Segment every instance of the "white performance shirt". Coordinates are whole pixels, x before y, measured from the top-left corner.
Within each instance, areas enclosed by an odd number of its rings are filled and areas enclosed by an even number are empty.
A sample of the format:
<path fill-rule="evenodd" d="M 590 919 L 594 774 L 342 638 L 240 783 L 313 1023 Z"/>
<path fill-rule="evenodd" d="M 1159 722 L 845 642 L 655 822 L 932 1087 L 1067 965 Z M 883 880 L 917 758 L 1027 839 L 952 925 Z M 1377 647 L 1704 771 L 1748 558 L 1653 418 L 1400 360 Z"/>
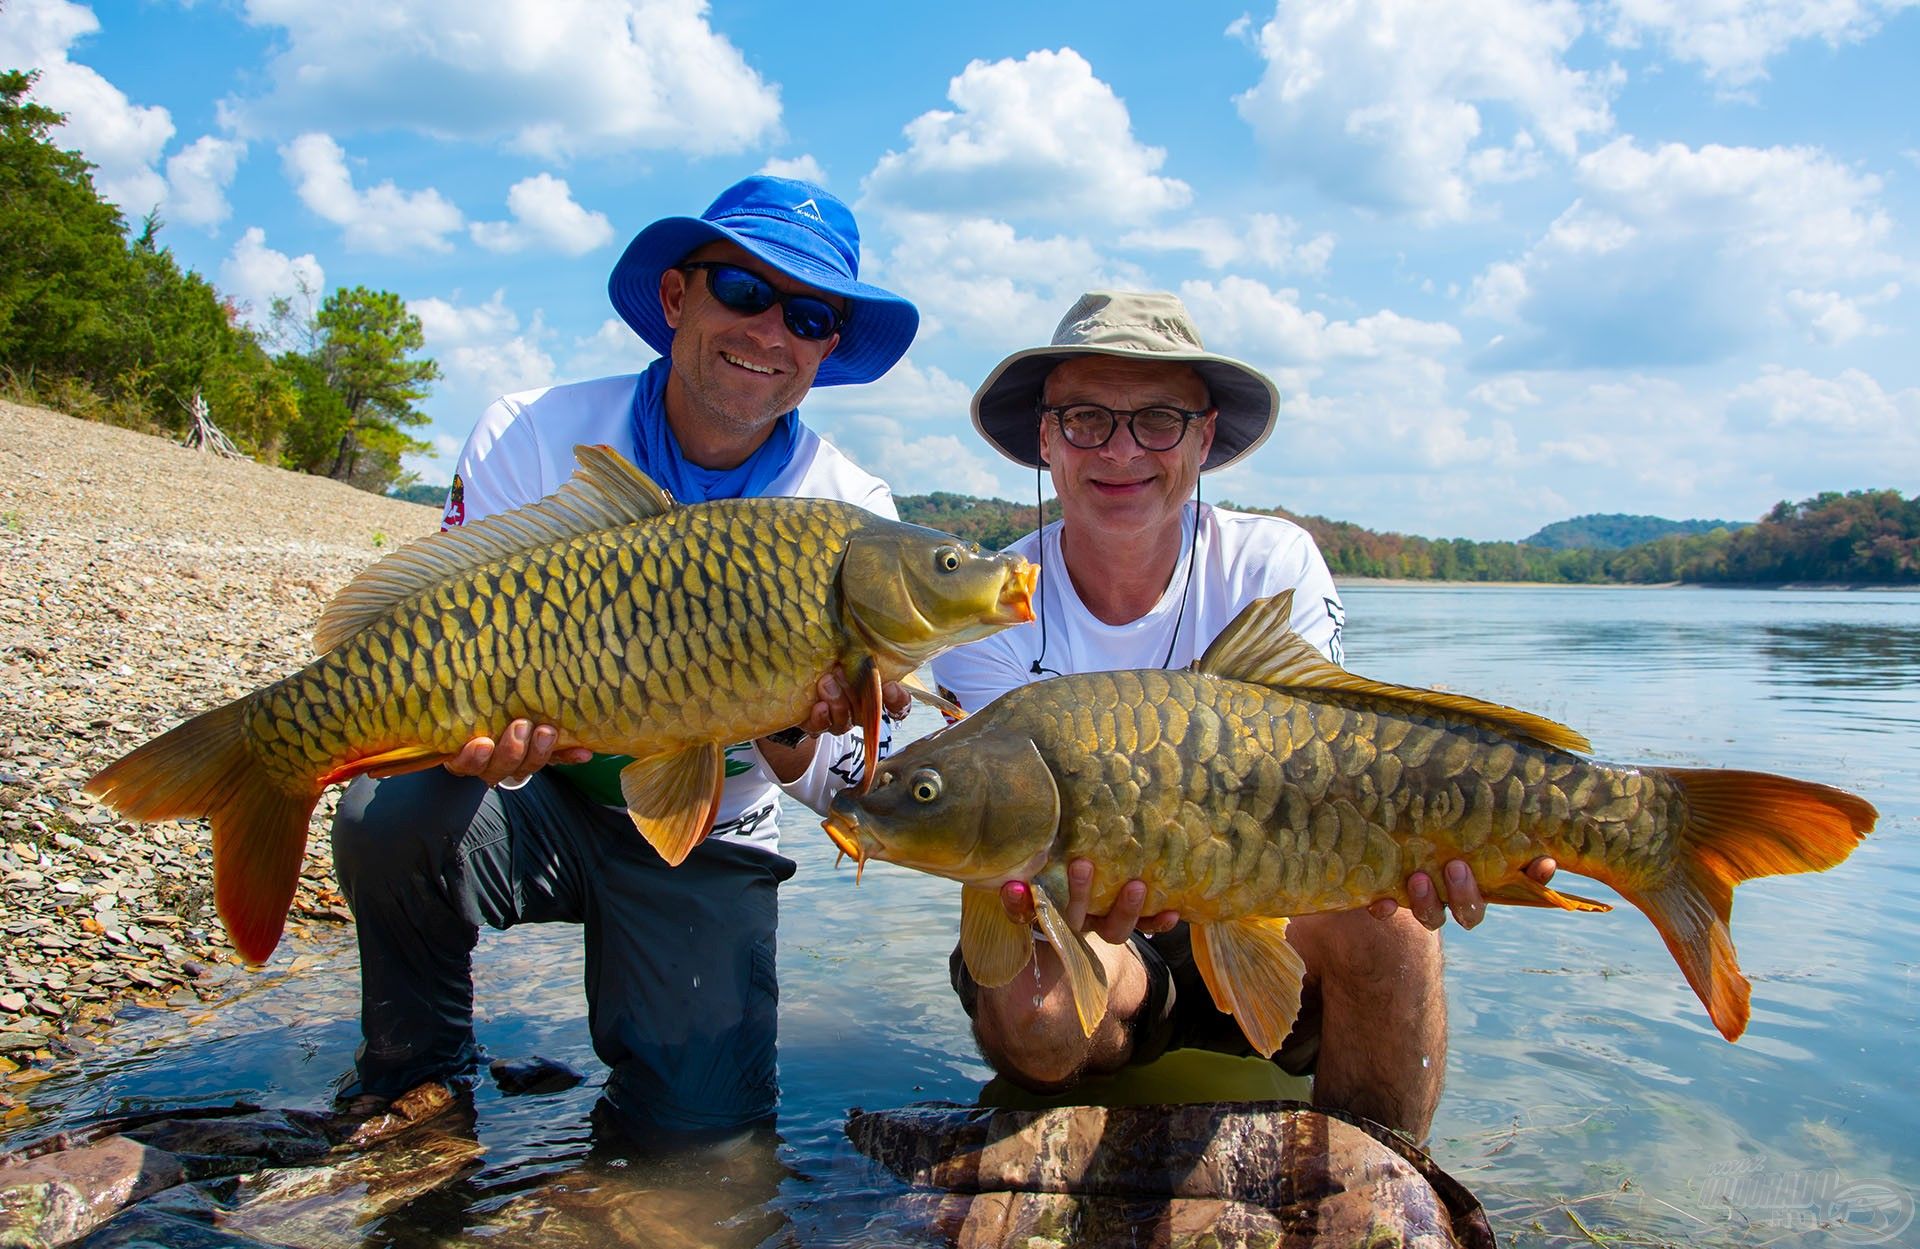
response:
<path fill-rule="evenodd" d="M 630 412 L 639 375 L 620 375 L 516 393 L 495 400 L 480 418 L 460 454 L 443 519 L 443 529 L 525 505 L 554 493 L 576 471 L 575 446 L 605 443 L 630 460 L 638 460 Z M 857 729 L 848 734 L 820 736 L 810 769 L 793 783 L 781 786 L 752 743 L 727 748 L 725 781 L 712 835 L 775 852 L 778 848 L 778 794 L 781 789 L 822 814 L 835 792 L 862 779 L 862 733 Z M 882 480 L 864 471 L 802 422 L 792 463 L 765 489 L 764 495 L 830 499 L 855 503 L 887 519 L 898 519 L 891 492 Z M 883 718 L 879 749 L 883 758 L 891 748 L 892 724 Z"/>
<path fill-rule="evenodd" d="M 1055 675 L 1140 668 L 1186 668 L 1250 601 L 1294 589 L 1292 628 L 1338 664 L 1345 611 L 1324 560 L 1308 532 L 1284 518 L 1230 511 L 1190 502 L 1184 512 L 1182 553 L 1165 592 L 1147 614 L 1125 625 L 1106 625 L 1084 606 L 1068 574 L 1059 547 L 1060 521 L 1021 539 L 1007 548 L 1041 564 L 1037 619 L 940 655 L 931 663 L 934 677 L 964 710 L 975 711 L 1012 688 Z M 1192 564 L 1197 531 L 1198 562 Z"/>

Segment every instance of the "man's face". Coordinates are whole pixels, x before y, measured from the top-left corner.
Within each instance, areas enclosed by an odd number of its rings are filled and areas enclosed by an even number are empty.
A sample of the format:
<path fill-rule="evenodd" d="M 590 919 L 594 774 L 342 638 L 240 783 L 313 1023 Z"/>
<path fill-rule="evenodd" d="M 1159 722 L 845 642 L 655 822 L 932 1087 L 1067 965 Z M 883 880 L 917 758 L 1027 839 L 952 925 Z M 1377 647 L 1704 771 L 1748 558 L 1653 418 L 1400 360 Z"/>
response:
<path fill-rule="evenodd" d="M 819 366 L 838 341 L 838 334 L 820 341 L 795 337 L 784 323 L 782 306 L 776 303 L 756 315 L 743 315 L 726 307 L 713 297 L 705 270 L 668 269 L 662 276 L 660 291 L 664 315 L 676 334 L 671 349 L 672 377 L 691 404 L 691 417 L 742 438 L 754 435 L 797 406 L 812 385 Z M 845 300 L 801 284 L 756 259 L 737 244 L 717 240 L 698 249 L 685 260 L 731 263 L 770 282 L 778 292 L 813 294 L 845 312 Z"/>
<path fill-rule="evenodd" d="M 1054 416 L 1040 417 L 1040 453 L 1048 465 L 1069 527 L 1083 528 L 1083 535 L 1148 536 L 1178 525 L 1183 502 L 1191 495 L 1214 436 L 1216 416 L 1211 412 L 1189 424 L 1180 443 L 1165 452 L 1139 448 L 1126 421 L 1119 422 L 1104 447 L 1081 449 L 1066 441 Z M 1190 411 L 1209 409 L 1209 391 L 1198 373 L 1187 365 L 1137 361 L 1101 356 L 1080 356 L 1062 363 L 1047 376 L 1042 401 L 1051 408 L 1091 402 L 1119 412 L 1161 405 Z"/>

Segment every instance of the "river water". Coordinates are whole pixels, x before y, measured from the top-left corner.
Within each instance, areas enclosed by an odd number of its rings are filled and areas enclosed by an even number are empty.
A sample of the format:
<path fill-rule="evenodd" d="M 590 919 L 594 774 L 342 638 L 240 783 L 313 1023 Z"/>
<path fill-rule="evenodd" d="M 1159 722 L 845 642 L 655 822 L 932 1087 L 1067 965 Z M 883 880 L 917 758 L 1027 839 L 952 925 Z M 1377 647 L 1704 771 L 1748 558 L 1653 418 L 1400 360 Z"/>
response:
<path fill-rule="evenodd" d="M 1912 1095 L 1920 1035 L 1920 594 L 1354 585 L 1348 589 L 1347 666 L 1368 676 L 1451 689 L 1547 714 L 1585 732 L 1605 760 L 1775 770 L 1855 790 L 1880 807 L 1880 825 L 1848 862 L 1822 875 L 1756 880 L 1736 892 L 1732 931 L 1753 990 L 1753 1021 L 1738 1045 L 1721 1040 L 1646 919 L 1629 905 L 1599 916 L 1498 907 L 1475 932 L 1448 931 L 1451 1042 L 1447 1088 L 1429 1145 L 1437 1160 L 1486 1202 L 1503 1244 L 1847 1245 L 1920 1243 L 1920 1113 Z M 672 1165 L 637 1161 L 595 1139 L 590 1114 L 603 1073 L 586 1040 L 576 939 L 567 928 L 484 935 L 477 963 L 481 1039 L 493 1055 L 556 1057 L 589 1074 L 587 1084 L 565 1093 L 509 1098 L 484 1085 L 474 1099 L 480 1164 L 331 1241 L 367 1245 L 927 1245 L 905 1191 L 854 1153 L 841 1131 L 847 1111 L 937 1098 L 973 1102 L 987 1078 L 945 979 L 958 910 L 952 885 L 876 863 L 859 886 L 804 811 L 792 809 L 785 844 L 801 868 L 781 896 L 781 1108 L 775 1136 Z M 322 1108 L 355 1043 L 356 969 L 350 934 L 335 930 L 287 946 L 237 1001 L 204 1015 L 136 1011 L 89 1060 L 35 1087 L 35 1130 L 151 1106 L 246 1101 Z M 1612 901 L 1604 886 L 1563 873 L 1557 885 Z M 918 709 L 910 727 L 926 732 L 938 719 Z"/>

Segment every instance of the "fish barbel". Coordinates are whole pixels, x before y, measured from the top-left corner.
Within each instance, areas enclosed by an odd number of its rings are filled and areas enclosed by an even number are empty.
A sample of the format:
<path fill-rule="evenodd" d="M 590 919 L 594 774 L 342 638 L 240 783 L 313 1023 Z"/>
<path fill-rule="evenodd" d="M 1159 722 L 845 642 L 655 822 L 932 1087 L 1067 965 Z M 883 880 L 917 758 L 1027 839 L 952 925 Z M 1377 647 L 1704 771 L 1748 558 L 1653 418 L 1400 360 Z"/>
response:
<path fill-rule="evenodd" d="M 1878 818 L 1870 803 L 1835 788 L 1757 772 L 1611 765 L 1586 759 L 1587 740 L 1551 720 L 1462 696 L 1376 682 L 1340 669 L 1288 628 L 1292 592 L 1250 603 L 1190 671 L 1133 670 L 1062 676 L 1014 689 L 954 726 L 912 744 L 884 763 L 865 794 L 841 793 L 832 804 L 826 828 L 838 847 L 857 861 L 876 858 L 959 880 L 963 888 L 961 946 L 970 973 L 987 987 L 1005 984 L 1030 961 L 1033 930 L 1007 918 L 997 888 L 1011 879 L 1033 882 L 1038 926 L 1061 954 L 1082 1026 L 1090 1036 L 1106 1009 L 1102 964 L 1064 920 L 1069 859 L 1093 861 L 1090 911 L 1103 912 L 1130 878 L 1147 883 L 1143 914 L 1175 909 L 1191 924 L 1194 958 L 1218 1007 L 1234 1015 L 1254 1047 L 1269 1057 L 1286 1037 L 1298 1008 L 1303 966 L 1285 936 L 1286 916 L 1362 907 L 1384 897 L 1406 906 L 1405 879 L 1425 870 L 1445 899 L 1444 862 L 1465 859 L 1487 901 L 1591 912 L 1610 907 L 1536 884 L 1522 870 L 1539 855 L 1607 884 L 1649 916 L 1721 1033 L 1731 1042 L 1746 1028 L 1750 994 L 1728 931 L 1733 886 L 1754 876 L 1823 870 L 1843 861 Z"/>
<path fill-rule="evenodd" d="M 946 533 L 885 519 L 851 503 L 803 498 L 749 498 L 681 506 L 610 447 L 580 446 L 576 474 L 546 500 L 420 540 L 366 568 L 323 611 L 314 639 L 319 658 L 300 671 L 178 726 L 106 767 L 85 786 L 125 816 L 142 821 L 205 816 L 212 822 L 216 905 L 240 954 L 259 963 L 275 948 L 297 883 L 311 813 L 325 787 L 374 770 L 432 766 L 520 717 L 557 728 L 556 750 L 577 747 L 635 758 L 619 775 L 637 829 L 674 865 L 710 832 L 724 774 L 722 749 L 805 721 L 821 677 L 838 665 L 849 679 L 857 721 L 865 726 L 866 776 L 873 776 L 883 681 L 899 680 L 947 648 L 1030 618 L 1035 568 L 1017 556 L 991 554 Z"/>

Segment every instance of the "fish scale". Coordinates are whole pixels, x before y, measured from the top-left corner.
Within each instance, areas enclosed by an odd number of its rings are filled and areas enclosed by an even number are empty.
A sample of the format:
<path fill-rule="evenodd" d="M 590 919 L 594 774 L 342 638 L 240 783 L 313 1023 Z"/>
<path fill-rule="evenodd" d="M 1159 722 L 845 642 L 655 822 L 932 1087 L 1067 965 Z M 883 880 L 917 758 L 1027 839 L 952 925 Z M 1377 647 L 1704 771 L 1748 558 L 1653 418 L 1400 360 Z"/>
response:
<path fill-rule="evenodd" d="M 1384 897 L 1408 906 L 1407 877 L 1423 870 L 1445 902 L 1444 863 L 1464 859 L 1487 901 L 1585 911 L 1610 908 L 1538 885 L 1524 871 L 1539 856 L 1608 884 L 1649 915 L 1724 1036 L 1737 1038 L 1747 1021 L 1750 995 L 1727 932 L 1733 886 L 1754 876 L 1826 869 L 1843 860 L 1878 818 L 1871 804 L 1838 789 L 1763 773 L 1614 765 L 1585 758 L 1586 739 L 1553 721 L 1463 696 L 1375 682 L 1340 669 L 1289 630 L 1291 594 L 1249 604 L 1191 670 L 1074 674 L 1017 687 L 962 722 L 890 758 L 867 793 L 836 798 L 826 826 L 841 850 L 944 875 L 963 882 L 962 951 L 980 983 L 994 985 L 1023 965 L 1031 938 L 1000 909 L 996 888 L 1009 878 L 1033 881 L 1039 922 L 1063 958 L 1082 1024 L 1090 1033 L 1104 1008 L 1104 972 L 1063 921 L 1068 861 L 1091 861 L 1088 913 L 1104 914 L 1130 879 L 1146 883 L 1143 915 L 1173 909 L 1194 926 L 1196 961 L 1220 1008 L 1236 1014 L 1255 1047 L 1271 1054 L 1291 1026 L 1302 968 L 1283 940 L 1285 917 L 1363 907 Z M 1134 748 L 1103 717 L 1131 726 Z"/>
<path fill-rule="evenodd" d="M 882 518 L 852 503 L 792 497 L 731 500 L 681 507 L 609 447 L 579 447 L 580 470 L 549 499 L 425 539 L 371 566 L 327 606 L 314 637 L 320 657 L 298 672 L 180 725 L 103 769 L 87 788 L 136 820 L 207 816 L 213 825 L 216 903 L 242 956 L 260 962 L 275 946 L 297 881 L 310 813 L 327 785 L 367 772 L 431 767 L 521 718 L 556 729 L 555 751 L 578 747 L 633 759 L 620 774 L 621 791 L 641 835 L 675 865 L 711 830 L 724 775 L 723 748 L 807 721 L 823 677 L 837 669 L 847 676 L 870 772 L 878 735 L 881 682 L 901 680 L 945 648 L 1030 618 L 1034 569 L 1018 556 L 989 555 L 951 535 Z"/>

